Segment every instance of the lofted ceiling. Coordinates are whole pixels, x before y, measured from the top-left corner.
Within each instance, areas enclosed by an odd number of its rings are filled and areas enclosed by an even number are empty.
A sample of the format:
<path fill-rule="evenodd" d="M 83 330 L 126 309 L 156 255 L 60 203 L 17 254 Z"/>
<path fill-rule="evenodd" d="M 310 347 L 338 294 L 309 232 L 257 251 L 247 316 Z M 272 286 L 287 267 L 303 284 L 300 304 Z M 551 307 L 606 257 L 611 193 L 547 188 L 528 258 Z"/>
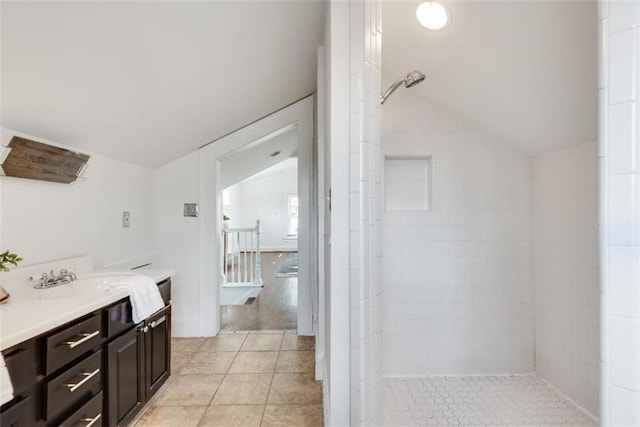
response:
<path fill-rule="evenodd" d="M 158 167 L 314 92 L 316 84 L 316 54 L 324 32 L 325 6 L 322 1 L 269 1 L 85 2 L 51 1 L 44 2 L 2 1 L 1 6 L 1 125 L 76 148 L 151 167 Z"/>
<path fill-rule="evenodd" d="M 281 130 L 274 135 L 267 135 L 263 141 L 258 141 L 247 148 L 235 152 L 220 160 L 220 181 L 222 188 L 226 188 L 265 171 L 274 166 L 283 163 L 290 158 L 294 158 L 297 165 L 298 134 L 294 125 L 290 128 Z"/>
<path fill-rule="evenodd" d="M 421 26 L 415 18 L 415 10 L 420 1 L 383 1 L 383 82 L 390 83 L 414 69 L 422 70 L 427 76 L 423 83 L 409 90 L 438 107 L 450 112 L 503 141 L 532 154 L 574 144 L 597 140 L 597 29 L 597 8 L 595 0 L 579 1 L 458 1 L 442 1 L 450 8 L 453 18 L 450 27 L 438 32 L 430 31 Z M 387 103 L 399 100 L 391 97 Z"/>
<path fill-rule="evenodd" d="M 151 167 L 158 167 L 315 91 L 316 49 L 322 42 L 325 14 L 324 1 L 225 1 L 129 2 L 1 1 L 1 125 L 72 147 Z M 411 90 L 433 105 L 451 113 L 512 145 L 532 154 L 597 139 L 597 21 L 595 0 L 575 1 L 446 1 L 453 14 L 453 22 L 445 31 L 433 32 L 420 26 L 414 16 L 418 1 L 383 0 L 383 80 L 388 83 L 414 69 L 423 70 L 428 79 Z M 401 101 L 396 95 L 387 102 Z"/>

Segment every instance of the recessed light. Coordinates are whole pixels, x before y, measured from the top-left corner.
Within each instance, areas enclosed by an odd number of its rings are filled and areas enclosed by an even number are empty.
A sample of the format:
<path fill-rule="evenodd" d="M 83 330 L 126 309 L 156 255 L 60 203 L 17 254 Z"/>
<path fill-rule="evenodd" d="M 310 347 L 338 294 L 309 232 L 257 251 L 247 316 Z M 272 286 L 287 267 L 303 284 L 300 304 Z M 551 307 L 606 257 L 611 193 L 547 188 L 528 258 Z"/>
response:
<path fill-rule="evenodd" d="M 272 155 L 269 156 L 274 157 L 280 154 L 280 151 L 276 151 L 270 154 Z"/>
<path fill-rule="evenodd" d="M 446 27 L 450 24 L 451 18 L 449 10 L 442 4 L 437 2 L 423 2 L 418 7 L 416 11 L 416 16 L 421 25 L 422 25 L 428 29 L 435 30 L 440 30 Z"/>

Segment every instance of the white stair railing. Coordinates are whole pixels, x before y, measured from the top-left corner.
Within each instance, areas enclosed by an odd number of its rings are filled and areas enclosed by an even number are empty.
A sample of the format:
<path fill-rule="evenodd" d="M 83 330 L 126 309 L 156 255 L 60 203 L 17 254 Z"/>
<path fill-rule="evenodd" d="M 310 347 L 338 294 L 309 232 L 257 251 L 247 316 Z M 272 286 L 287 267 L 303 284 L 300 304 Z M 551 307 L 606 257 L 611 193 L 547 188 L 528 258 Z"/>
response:
<path fill-rule="evenodd" d="M 261 269 L 260 238 L 261 229 L 259 220 L 258 219 L 254 228 L 231 228 L 223 229 L 223 246 L 224 250 L 223 265 L 223 286 L 262 286 Z"/>

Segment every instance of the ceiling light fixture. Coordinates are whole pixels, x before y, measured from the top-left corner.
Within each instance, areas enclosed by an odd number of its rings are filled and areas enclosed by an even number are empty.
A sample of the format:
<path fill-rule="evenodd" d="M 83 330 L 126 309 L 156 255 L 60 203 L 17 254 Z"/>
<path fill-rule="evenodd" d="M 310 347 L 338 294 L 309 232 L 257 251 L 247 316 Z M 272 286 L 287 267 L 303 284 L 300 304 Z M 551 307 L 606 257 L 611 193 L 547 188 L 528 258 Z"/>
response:
<path fill-rule="evenodd" d="M 431 30 L 442 30 L 450 24 L 451 18 L 449 10 L 441 3 L 428 1 L 430 2 L 424 2 L 419 5 L 416 11 L 416 16 L 421 25 Z"/>

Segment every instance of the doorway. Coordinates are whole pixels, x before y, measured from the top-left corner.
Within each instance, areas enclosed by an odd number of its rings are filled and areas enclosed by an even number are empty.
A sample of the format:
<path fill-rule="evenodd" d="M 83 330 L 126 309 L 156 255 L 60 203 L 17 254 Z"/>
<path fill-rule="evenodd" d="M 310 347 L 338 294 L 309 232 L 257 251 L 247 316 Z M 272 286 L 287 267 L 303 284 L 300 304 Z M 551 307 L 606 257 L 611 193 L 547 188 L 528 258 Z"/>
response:
<path fill-rule="evenodd" d="M 317 304 L 317 276 L 315 237 L 317 226 L 317 210 L 315 202 L 313 151 L 313 96 L 309 96 L 262 119 L 216 141 L 199 151 L 201 211 L 210 213 L 203 216 L 201 225 L 200 318 L 200 328 L 203 336 L 216 335 L 221 328 L 220 282 L 225 279 L 222 267 L 225 252 L 221 236 L 224 213 L 223 190 L 231 185 L 254 175 L 265 168 L 264 158 L 269 157 L 275 150 L 270 151 L 269 142 L 290 133 L 295 136 L 297 142 L 298 234 L 297 243 L 299 262 L 297 285 L 297 302 L 296 331 L 298 335 L 314 335 L 315 327 L 314 308 Z M 242 155 L 252 151 L 264 150 L 261 162 L 251 171 L 247 172 L 247 163 L 252 163 L 256 157 Z M 226 169 L 234 173 L 244 170 L 242 177 L 228 180 Z M 232 158 L 236 159 L 234 164 L 243 166 L 226 168 Z"/>
<path fill-rule="evenodd" d="M 269 144 L 269 151 L 260 146 L 246 150 L 239 154 L 245 160 L 242 164 L 258 164 L 258 159 L 263 158 L 263 167 L 272 163 L 274 158 L 280 161 L 239 182 L 224 188 L 222 193 L 223 219 L 222 247 L 223 251 L 223 278 L 220 288 L 220 331 L 265 330 L 297 330 L 298 282 L 298 250 L 299 216 L 297 140 L 292 130 L 264 144 Z M 222 176 L 228 176 L 229 160 L 224 158 L 220 163 Z M 236 175 L 238 175 L 236 162 L 230 157 Z M 261 153 L 270 152 L 267 156 L 254 153 L 258 147 Z"/>

